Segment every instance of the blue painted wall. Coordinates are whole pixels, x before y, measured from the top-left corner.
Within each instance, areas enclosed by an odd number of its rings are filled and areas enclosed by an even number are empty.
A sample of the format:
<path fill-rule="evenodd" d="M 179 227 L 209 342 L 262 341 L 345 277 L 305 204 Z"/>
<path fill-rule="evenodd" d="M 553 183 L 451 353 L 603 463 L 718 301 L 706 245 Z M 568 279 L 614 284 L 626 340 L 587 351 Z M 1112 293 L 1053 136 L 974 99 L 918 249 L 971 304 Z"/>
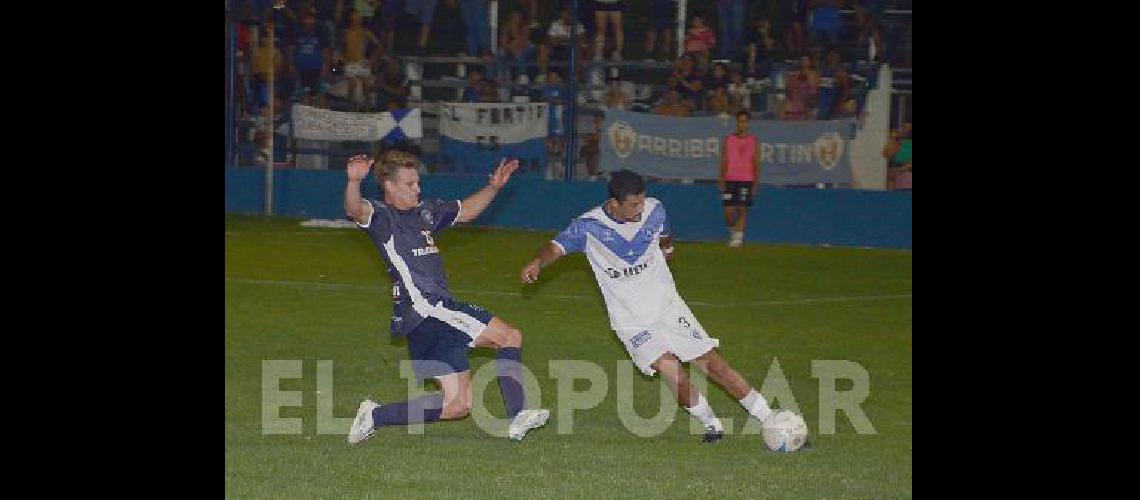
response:
<path fill-rule="evenodd" d="M 832 189 L 779 188 L 762 186 L 749 213 L 746 240 L 761 242 L 910 249 L 912 245 L 912 193 Z M 547 181 L 530 177 L 514 177 L 477 221 L 478 225 L 560 231 L 574 217 L 602 202 L 608 195 L 604 182 Z M 274 175 L 274 215 L 313 218 L 343 218 L 343 195 L 346 176 L 345 171 L 279 170 Z M 727 240 L 719 194 L 714 184 L 650 184 L 648 194 L 664 202 L 677 238 L 683 240 Z M 225 212 L 259 214 L 264 212 L 264 170 L 249 168 L 226 168 Z M 476 176 L 453 176 L 440 174 L 422 177 L 424 197 L 463 198 L 485 185 L 486 179 Z M 374 176 L 364 181 L 364 197 L 380 198 Z"/>

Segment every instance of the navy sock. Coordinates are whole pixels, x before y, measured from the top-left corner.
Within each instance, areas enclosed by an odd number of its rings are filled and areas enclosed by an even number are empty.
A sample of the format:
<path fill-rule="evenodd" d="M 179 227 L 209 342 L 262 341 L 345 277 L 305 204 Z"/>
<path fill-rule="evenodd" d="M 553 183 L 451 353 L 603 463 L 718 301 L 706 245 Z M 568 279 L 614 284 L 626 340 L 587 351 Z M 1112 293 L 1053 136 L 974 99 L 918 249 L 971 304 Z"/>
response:
<path fill-rule="evenodd" d="M 416 423 L 424 423 L 438 421 L 442 412 L 443 399 L 440 393 L 430 393 L 409 401 L 381 405 L 373 410 L 374 426 L 379 427 L 389 425 L 406 425 Z"/>
<path fill-rule="evenodd" d="M 521 348 L 507 347 L 498 349 L 497 354 L 498 381 L 505 405 L 508 419 L 512 419 L 525 407 L 525 395 L 522 383 Z"/>

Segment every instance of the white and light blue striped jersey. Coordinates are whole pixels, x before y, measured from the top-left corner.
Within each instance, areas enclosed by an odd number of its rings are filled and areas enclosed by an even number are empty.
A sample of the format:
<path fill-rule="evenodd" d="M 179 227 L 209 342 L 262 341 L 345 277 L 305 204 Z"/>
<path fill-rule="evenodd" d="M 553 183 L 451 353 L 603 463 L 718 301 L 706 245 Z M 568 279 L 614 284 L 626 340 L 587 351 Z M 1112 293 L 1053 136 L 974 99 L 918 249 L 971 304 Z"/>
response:
<path fill-rule="evenodd" d="M 604 297 L 613 329 L 642 328 L 652 323 L 658 313 L 680 299 L 659 243 L 660 238 L 672 235 L 664 207 L 657 199 L 646 197 L 641 218 L 638 222 L 620 222 L 611 217 L 604 209 L 604 204 L 582 214 L 552 241 L 567 254 L 580 251 L 585 253 Z"/>

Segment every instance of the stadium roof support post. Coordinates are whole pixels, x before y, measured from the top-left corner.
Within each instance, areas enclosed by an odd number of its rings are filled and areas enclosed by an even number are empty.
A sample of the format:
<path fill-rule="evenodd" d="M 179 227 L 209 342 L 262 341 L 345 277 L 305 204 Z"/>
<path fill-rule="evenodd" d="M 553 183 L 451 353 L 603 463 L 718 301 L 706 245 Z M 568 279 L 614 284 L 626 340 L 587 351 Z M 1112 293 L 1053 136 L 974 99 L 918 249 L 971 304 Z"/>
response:
<path fill-rule="evenodd" d="M 497 54 L 497 36 L 494 34 L 498 33 L 498 12 L 499 4 L 498 0 L 490 0 L 488 11 L 490 31 L 490 50 L 492 54 Z M 474 57 L 478 57 L 480 54 L 470 54 Z"/>
<path fill-rule="evenodd" d="M 456 76 L 462 80 L 466 80 L 467 78 L 466 64 L 461 61 L 456 63 Z M 463 97 L 464 87 L 460 86 L 456 86 L 455 90 L 456 92 L 455 102 L 463 102 Z"/>
<path fill-rule="evenodd" d="M 236 23 L 232 12 L 227 12 L 226 22 L 228 34 L 226 52 L 226 67 L 227 74 L 226 83 L 228 92 L 226 105 L 225 130 L 226 135 L 225 144 L 225 166 L 229 168 L 234 166 L 235 118 L 236 111 L 235 100 L 235 68 L 236 36 Z"/>
<path fill-rule="evenodd" d="M 676 16 L 677 26 L 675 30 L 676 44 L 676 50 L 675 54 L 679 55 L 682 54 L 685 31 L 687 0 L 679 0 L 677 3 L 677 11 Z"/>
<path fill-rule="evenodd" d="M 268 132 L 267 136 L 265 179 L 265 215 L 272 215 L 274 133 L 273 127 L 274 109 L 275 64 L 274 60 L 276 51 L 275 31 L 275 23 L 271 17 L 268 23 L 269 53 L 268 77 L 266 85 L 268 89 L 267 102 L 265 109 L 267 113 L 267 125 Z"/>
<path fill-rule="evenodd" d="M 569 46 L 569 65 L 567 78 L 570 83 L 568 104 L 569 124 L 566 131 L 568 144 L 564 153 L 566 158 L 565 165 L 564 179 L 568 181 L 572 180 L 576 164 L 577 132 L 578 91 L 576 74 L 577 68 L 578 33 L 577 27 L 579 22 L 579 0 L 571 0 L 571 20 L 569 28 L 570 35 Z"/>

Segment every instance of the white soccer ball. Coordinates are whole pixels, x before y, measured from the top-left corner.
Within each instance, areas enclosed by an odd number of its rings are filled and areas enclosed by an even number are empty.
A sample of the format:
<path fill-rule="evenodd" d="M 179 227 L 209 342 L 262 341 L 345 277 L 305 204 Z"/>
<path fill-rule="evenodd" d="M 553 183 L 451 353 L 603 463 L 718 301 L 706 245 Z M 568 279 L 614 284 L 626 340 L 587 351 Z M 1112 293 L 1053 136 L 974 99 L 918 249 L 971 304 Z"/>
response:
<path fill-rule="evenodd" d="M 769 449 L 779 452 L 793 452 L 801 448 L 807 440 L 808 430 L 806 423 L 803 418 L 790 411 L 784 410 L 778 410 L 764 421 L 762 428 L 762 435 L 765 443 Z"/>

